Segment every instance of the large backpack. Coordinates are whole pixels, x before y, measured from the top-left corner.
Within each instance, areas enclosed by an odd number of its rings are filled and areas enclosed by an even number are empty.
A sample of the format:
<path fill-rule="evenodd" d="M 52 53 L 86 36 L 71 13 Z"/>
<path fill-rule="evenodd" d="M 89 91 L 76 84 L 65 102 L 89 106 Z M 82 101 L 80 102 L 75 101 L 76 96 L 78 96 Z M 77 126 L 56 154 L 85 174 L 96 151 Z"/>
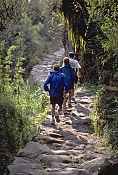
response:
<path fill-rule="evenodd" d="M 75 71 L 69 66 L 65 66 L 61 68 L 61 71 L 64 75 L 64 79 L 66 83 L 69 87 L 74 83 L 75 79 Z"/>
<path fill-rule="evenodd" d="M 51 80 L 51 90 L 54 95 L 60 94 L 63 93 L 64 87 L 64 75 L 61 73 L 54 73 L 53 75 L 52 73 Z"/>

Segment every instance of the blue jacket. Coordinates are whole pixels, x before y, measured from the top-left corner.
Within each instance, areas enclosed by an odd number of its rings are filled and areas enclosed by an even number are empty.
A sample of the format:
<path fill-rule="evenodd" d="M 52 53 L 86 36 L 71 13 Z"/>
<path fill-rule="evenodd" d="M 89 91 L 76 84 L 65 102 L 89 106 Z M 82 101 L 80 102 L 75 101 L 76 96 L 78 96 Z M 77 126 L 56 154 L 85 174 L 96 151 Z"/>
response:
<path fill-rule="evenodd" d="M 50 74 L 44 84 L 44 90 L 49 92 L 49 95 L 54 97 L 58 97 L 63 95 L 63 93 L 65 86 L 64 79 L 64 75 L 59 71 L 52 71 L 54 72 L 50 72 Z M 49 85 L 51 86 L 48 86 Z"/>
<path fill-rule="evenodd" d="M 70 64 L 66 65 L 63 65 L 65 66 L 61 68 L 61 71 L 64 75 L 64 81 L 66 85 L 66 89 L 68 90 L 72 88 L 70 87 L 72 87 L 75 80 L 75 70 L 74 72 L 73 68 L 71 68 Z"/>

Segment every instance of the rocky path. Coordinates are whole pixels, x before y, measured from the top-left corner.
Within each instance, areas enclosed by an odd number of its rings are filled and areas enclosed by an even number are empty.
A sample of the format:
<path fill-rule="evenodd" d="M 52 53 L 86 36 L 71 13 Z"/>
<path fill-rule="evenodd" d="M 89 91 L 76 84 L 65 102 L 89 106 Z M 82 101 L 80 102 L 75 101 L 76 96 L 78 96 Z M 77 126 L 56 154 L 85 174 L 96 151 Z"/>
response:
<path fill-rule="evenodd" d="M 41 132 L 38 137 L 34 139 L 29 143 L 28 143 L 24 149 L 20 150 L 12 165 L 8 167 L 10 171 L 10 175 L 97 175 L 98 168 L 102 165 L 109 156 L 109 154 L 103 146 L 98 146 L 100 143 L 99 139 L 92 133 L 90 128 L 91 122 L 89 115 L 92 109 L 92 103 L 94 95 L 91 91 L 80 88 L 76 93 L 76 104 L 73 104 L 72 108 L 66 116 L 60 115 L 61 122 L 53 127 L 50 123 L 51 116 L 49 115 L 45 122 L 43 124 L 41 128 Z M 43 66 L 38 66 L 38 69 L 34 68 L 33 77 L 36 73 L 35 81 L 40 80 L 42 81 L 47 75 L 49 69 L 53 61 L 50 61 L 51 64 L 49 66 L 49 57 L 42 62 L 46 64 L 41 65 Z M 62 52 L 56 52 L 61 54 Z M 37 74 L 38 71 L 38 76 Z"/>
<path fill-rule="evenodd" d="M 61 49 L 57 51 L 52 54 L 45 56 L 45 58 L 41 61 L 39 65 L 34 66 L 33 70 L 32 70 L 30 78 L 30 82 L 31 84 L 35 84 L 36 82 L 40 82 L 42 83 L 46 78 L 49 72 L 52 68 L 52 65 L 55 63 L 61 62 L 59 61 L 63 59 L 64 51 L 64 49 Z"/>

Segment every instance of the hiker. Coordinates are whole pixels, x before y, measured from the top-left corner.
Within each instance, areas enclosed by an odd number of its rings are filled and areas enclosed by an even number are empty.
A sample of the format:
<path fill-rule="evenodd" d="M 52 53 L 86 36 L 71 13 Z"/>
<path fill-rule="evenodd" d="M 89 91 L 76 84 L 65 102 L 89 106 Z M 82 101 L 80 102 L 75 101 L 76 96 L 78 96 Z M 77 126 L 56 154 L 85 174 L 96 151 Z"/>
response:
<path fill-rule="evenodd" d="M 65 57 L 63 61 L 64 62 L 64 66 L 62 67 L 60 71 L 64 74 L 64 81 L 66 85 L 66 90 L 64 94 L 64 98 L 63 109 L 64 111 L 62 112 L 66 113 L 66 104 L 68 100 L 68 107 L 72 107 L 71 102 L 71 98 L 72 94 L 71 93 L 71 89 L 73 89 L 75 78 L 75 73 L 73 69 L 73 67 L 72 69 L 69 63 L 69 58 L 67 57 Z"/>
<path fill-rule="evenodd" d="M 78 80 L 78 73 L 80 68 L 81 70 L 81 67 L 79 63 L 76 59 L 75 54 L 74 52 L 69 52 L 69 61 L 70 65 L 73 69 L 75 72 L 75 79 L 74 84 L 77 84 Z M 71 90 L 71 96 L 72 94 L 71 99 L 75 102 L 76 102 L 75 99 L 74 95 L 74 91 L 75 87 L 73 86 Z"/>
<path fill-rule="evenodd" d="M 73 52 L 69 52 L 69 60 L 70 64 L 73 69 L 80 69 L 81 67 L 78 61 L 77 62 L 76 54 Z"/>
<path fill-rule="evenodd" d="M 59 115 L 62 110 L 63 100 L 64 86 L 65 88 L 64 83 L 64 75 L 60 72 L 60 68 L 58 64 L 55 64 L 53 67 L 53 71 L 51 72 L 50 73 L 47 79 L 44 84 L 44 90 L 49 92 L 50 100 L 50 102 L 52 106 L 52 124 L 55 124 L 55 120 L 56 118 L 56 122 L 60 122 Z M 56 107 L 56 105 L 57 103 L 59 107 L 58 112 L 57 116 L 56 114 L 55 109 Z M 48 86 L 49 84 L 50 86 L 50 87 Z"/>

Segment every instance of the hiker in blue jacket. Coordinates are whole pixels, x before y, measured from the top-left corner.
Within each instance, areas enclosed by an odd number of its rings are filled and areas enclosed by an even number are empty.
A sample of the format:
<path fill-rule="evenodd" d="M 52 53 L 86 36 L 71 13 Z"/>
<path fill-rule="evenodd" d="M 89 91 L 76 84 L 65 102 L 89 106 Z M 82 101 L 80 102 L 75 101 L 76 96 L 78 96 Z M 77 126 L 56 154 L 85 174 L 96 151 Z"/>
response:
<path fill-rule="evenodd" d="M 49 92 L 50 100 L 50 102 L 52 106 L 52 124 L 55 124 L 55 118 L 57 122 L 60 122 L 59 115 L 60 111 L 62 111 L 63 99 L 64 89 L 66 89 L 66 86 L 64 82 L 64 77 L 63 73 L 60 72 L 60 68 L 58 64 L 55 64 L 53 67 L 54 71 L 50 72 L 50 74 L 44 84 L 44 90 Z M 55 109 L 57 103 L 59 107 L 58 114 L 56 117 Z"/>
<path fill-rule="evenodd" d="M 71 66 L 70 67 L 69 58 L 67 57 L 65 57 L 63 61 L 64 63 L 64 65 L 61 69 L 61 71 L 64 75 L 64 81 L 66 85 L 66 90 L 64 94 L 64 100 L 63 105 L 64 113 L 66 113 L 66 104 L 68 100 L 68 107 L 69 107 L 73 106 L 71 104 L 71 95 L 72 97 L 71 90 L 72 90 L 74 86 L 75 76 L 75 72 Z"/>

